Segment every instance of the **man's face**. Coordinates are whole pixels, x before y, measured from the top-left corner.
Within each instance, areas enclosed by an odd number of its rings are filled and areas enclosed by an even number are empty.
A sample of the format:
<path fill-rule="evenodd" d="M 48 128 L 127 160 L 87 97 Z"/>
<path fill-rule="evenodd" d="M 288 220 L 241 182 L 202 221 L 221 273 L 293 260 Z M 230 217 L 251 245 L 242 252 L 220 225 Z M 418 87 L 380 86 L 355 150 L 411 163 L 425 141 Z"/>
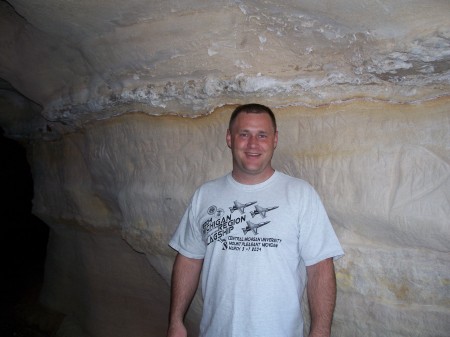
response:
<path fill-rule="evenodd" d="M 278 134 L 274 129 L 270 116 L 266 113 L 251 113 L 241 112 L 237 117 L 233 123 L 231 129 L 227 131 L 226 141 L 229 148 L 231 149 L 233 158 L 233 177 L 239 182 L 246 184 L 256 184 L 267 180 L 272 174 L 271 160 L 278 141 Z"/>

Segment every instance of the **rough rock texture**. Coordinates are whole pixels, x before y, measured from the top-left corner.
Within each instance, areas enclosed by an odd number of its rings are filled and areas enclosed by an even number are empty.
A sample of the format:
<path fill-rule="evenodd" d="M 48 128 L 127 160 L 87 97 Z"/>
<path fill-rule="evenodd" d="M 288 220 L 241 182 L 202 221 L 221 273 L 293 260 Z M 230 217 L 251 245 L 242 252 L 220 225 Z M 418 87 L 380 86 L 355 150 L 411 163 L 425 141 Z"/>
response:
<path fill-rule="evenodd" d="M 226 123 L 234 104 L 254 101 L 274 106 L 279 121 L 280 141 L 273 161 L 276 169 L 308 180 L 319 191 L 347 255 L 337 262 L 338 298 L 332 336 L 445 337 L 450 329 L 450 11 L 449 0 L 403 1 L 215 1 L 55 1 L 16 0 L 0 3 L 0 124 L 9 137 L 26 142 L 35 185 L 34 212 L 51 227 L 42 304 L 66 315 L 57 335 L 62 336 L 120 337 L 163 336 L 166 324 L 171 266 L 175 253 L 166 244 L 196 186 L 231 170 L 230 156 L 225 140 Z M 196 332 L 202 302 L 197 296 L 188 316 L 190 331 Z"/>

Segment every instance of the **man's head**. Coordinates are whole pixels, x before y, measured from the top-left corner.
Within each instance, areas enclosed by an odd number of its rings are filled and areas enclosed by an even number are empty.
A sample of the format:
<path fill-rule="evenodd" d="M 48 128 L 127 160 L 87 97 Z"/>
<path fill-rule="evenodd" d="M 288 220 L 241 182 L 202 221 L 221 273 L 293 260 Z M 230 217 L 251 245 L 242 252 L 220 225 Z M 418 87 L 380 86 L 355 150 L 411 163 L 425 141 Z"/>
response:
<path fill-rule="evenodd" d="M 253 103 L 249 103 L 251 104 L 246 104 L 238 106 L 233 112 L 231 116 L 229 121 L 229 125 L 228 129 L 230 130 L 232 129 L 232 125 L 239 114 L 244 113 L 242 112 L 249 113 L 254 113 L 256 114 L 267 113 L 271 119 L 273 127 L 276 133 L 277 129 L 276 119 L 273 112 L 269 107 L 259 104 Z"/>
<path fill-rule="evenodd" d="M 271 165 L 271 160 L 278 141 L 278 134 L 274 114 L 270 109 L 262 105 L 256 104 L 247 104 L 239 107 L 235 109 L 230 119 L 229 127 L 226 138 L 228 147 L 231 149 L 233 158 L 233 177 L 238 181 L 244 184 L 256 184 L 265 181 L 272 175 L 274 171 Z"/>

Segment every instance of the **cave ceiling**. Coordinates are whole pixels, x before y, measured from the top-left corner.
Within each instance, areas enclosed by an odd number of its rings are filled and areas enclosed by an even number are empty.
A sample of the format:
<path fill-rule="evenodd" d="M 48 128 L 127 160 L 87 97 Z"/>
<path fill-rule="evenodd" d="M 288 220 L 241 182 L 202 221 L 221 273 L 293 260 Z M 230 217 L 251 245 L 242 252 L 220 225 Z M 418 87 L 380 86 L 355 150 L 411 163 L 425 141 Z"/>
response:
<path fill-rule="evenodd" d="M 46 0 L 12 0 L 0 2 L 0 88 L 1 124 L 10 125 L 21 111 L 29 111 L 22 118 L 29 119 L 37 110 L 42 121 L 72 125 L 137 111 L 152 114 L 174 114 L 192 116 L 207 114 L 217 107 L 242 102 L 257 101 L 275 106 L 300 105 L 315 106 L 355 99 L 381 100 L 402 103 L 413 103 L 450 94 L 450 0 L 390 0 L 374 1 L 348 0 L 326 1 L 261 0 L 225 1 L 188 0 L 184 1 Z M 23 128 L 14 132 L 30 132 Z"/>

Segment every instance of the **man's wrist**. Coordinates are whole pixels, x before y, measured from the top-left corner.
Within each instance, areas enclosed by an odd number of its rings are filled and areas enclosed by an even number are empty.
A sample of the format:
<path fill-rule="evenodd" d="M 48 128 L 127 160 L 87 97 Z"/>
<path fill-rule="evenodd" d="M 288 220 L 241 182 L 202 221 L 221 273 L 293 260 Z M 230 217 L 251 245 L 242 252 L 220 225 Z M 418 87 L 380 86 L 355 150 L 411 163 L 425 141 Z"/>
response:
<path fill-rule="evenodd" d="M 309 337 L 329 337 L 331 336 L 331 332 L 327 331 L 311 331 L 308 336 Z"/>

